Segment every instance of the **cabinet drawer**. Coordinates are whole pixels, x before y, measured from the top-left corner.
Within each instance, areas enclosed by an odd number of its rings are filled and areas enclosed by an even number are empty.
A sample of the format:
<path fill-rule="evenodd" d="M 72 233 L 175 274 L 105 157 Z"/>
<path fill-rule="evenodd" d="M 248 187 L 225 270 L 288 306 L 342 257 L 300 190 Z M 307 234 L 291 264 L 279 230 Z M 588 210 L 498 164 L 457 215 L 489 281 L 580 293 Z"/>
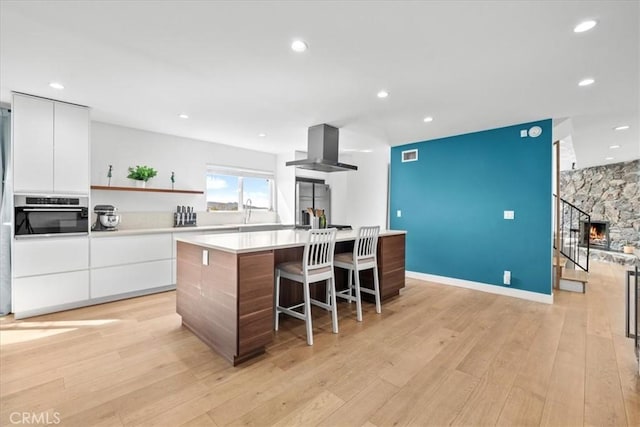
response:
<path fill-rule="evenodd" d="M 71 303 L 88 300 L 89 296 L 89 270 L 79 271 L 14 279 L 13 284 L 13 292 L 12 311 L 18 315 L 22 312 Z"/>
<path fill-rule="evenodd" d="M 55 238 L 20 240 L 15 240 L 13 265 L 14 277 L 20 277 L 62 272 L 67 271 L 87 269 L 89 265 L 89 239 L 85 237 L 69 237 L 67 238 Z"/>
<path fill-rule="evenodd" d="M 172 271 L 172 259 L 166 260 L 133 264 L 102 268 L 96 268 L 91 270 L 91 298 L 97 298 L 171 285 Z"/>
<path fill-rule="evenodd" d="M 91 239 L 91 267 L 102 267 L 159 260 L 172 258 L 172 242 L 171 233 L 165 233 L 163 234 L 124 236 L 117 236 L 111 237 L 107 236 L 94 238 Z"/>

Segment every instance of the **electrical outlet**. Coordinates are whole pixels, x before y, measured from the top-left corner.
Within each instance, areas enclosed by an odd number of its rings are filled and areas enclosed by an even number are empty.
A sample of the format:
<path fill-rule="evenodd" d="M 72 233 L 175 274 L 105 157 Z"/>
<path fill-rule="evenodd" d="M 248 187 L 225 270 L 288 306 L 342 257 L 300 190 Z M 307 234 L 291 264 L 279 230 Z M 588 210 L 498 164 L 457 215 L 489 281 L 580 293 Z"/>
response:
<path fill-rule="evenodd" d="M 528 136 L 528 132 L 525 128 L 525 130 L 521 130 L 520 133 L 521 138 L 524 138 Z"/>
<path fill-rule="evenodd" d="M 401 210 L 397 210 L 396 214 L 398 218 L 402 217 L 402 212 Z"/>
<path fill-rule="evenodd" d="M 515 215 L 514 211 L 510 210 L 505 210 L 503 216 L 504 214 L 504 219 L 511 220 L 513 220 Z"/>
<path fill-rule="evenodd" d="M 505 270 L 503 274 L 503 284 L 506 285 L 510 285 L 511 283 L 511 272 L 506 270 Z"/>

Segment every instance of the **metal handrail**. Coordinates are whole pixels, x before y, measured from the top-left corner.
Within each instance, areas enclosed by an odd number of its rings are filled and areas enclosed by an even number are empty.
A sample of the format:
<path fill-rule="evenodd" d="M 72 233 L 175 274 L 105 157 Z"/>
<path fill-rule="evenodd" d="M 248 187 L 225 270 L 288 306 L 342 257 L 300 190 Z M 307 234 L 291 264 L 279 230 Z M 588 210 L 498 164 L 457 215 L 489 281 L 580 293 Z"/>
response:
<path fill-rule="evenodd" d="M 579 249 L 582 229 L 580 227 L 580 223 L 585 223 L 587 228 L 590 229 L 591 220 L 589 214 L 567 201 L 554 195 L 556 203 L 561 202 L 560 230 L 556 230 L 561 240 L 559 251 L 564 256 L 577 267 L 588 272 L 589 268 L 590 243 L 588 238 L 585 243 L 586 250 L 586 255 L 585 259 L 581 259 L 580 251 Z M 554 238 L 553 248 L 556 249 L 556 242 Z M 568 234 L 568 242 L 565 243 L 565 238 Z M 569 219 L 567 225 L 565 220 L 567 216 Z M 577 222 L 576 226 L 574 226 L 574 222 Z"/>
<path fill-rule="evenodd" d="M 564 203 L 568 205 L 574 209 L 579 211 L 581 213 L 586 216 L 590 216 L 588 213 L 582 210 L 576 206 L 566 200 L 561 198 L 561 199 Z M 557 194 L 553 194 L 553 197 L 557 198 Z"/>

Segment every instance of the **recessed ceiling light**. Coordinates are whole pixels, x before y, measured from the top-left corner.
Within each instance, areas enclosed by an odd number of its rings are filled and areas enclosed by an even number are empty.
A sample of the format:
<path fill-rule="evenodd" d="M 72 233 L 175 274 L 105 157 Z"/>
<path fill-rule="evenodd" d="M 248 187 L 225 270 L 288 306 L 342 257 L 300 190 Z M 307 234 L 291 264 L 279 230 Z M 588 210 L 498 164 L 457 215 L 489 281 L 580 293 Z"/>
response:
<path fill-rule="evenodd" d="M 574 28 L 574 32 L 576 33 L 580 33 L 585 32 L 593 28 L 598 24 L 595 20 L 588 20 L 582 22 L 575 27 Z"/>
<path fill-rule="evenodd" d="M 307 50 L 308 46 L 304 41 L 300 40 L 294 40 L 291 45 L 291 49 L 296 52 L 303 52 Z"/>
<path fill-rule="evenodd" d="M 615 158 L 613 157 L 606 157 L 605 160 L 612 160 Z"/>
<path fill-rule="evenodd" d="M 182 113 L 183 114 L 179 114 L 178 117 L 182 119 L 187 119 L 190 117 L 186 114 Z"/>
<path fill-rule="evenodd" d="M 48 85 L 52 88 L 58 90 L 63 90 L 64 88 L 64 86 L 60 83 L 56 82 L 52 82 Z"/>
<path fill-rule="evenodd" d="M 383 90 L 382 90 L 378 92 L 377 95 L 378 98 L 385 98 L 389 95 L 387 91 Z"/>
<path fill-rule="evenodd" d="M 615 131 L 626 130 L 630 128 L 630 126 L 628 125 L 624 125 L 620 126 L 614 128 Z"/>
<path fill-rule="evenodd" d="M 267 136 L 266 133 L 259 133 L 258 136 L 262 138 L 266 137 Z"/>
<path fill-rule="evenodd" d="M 620 145 L 612 145 L 608 147 L 611 149 L 616 149 L 620 148 Z"/>
<path fill-rule="evenodd" d="M 587 78 L 582 80 L 577 84 L 580 86 L 588 86 L 594 83 L 595 81 L 595 80 L 591 78 Z"/>
<path fill-rule="evenodd" d="M 433 117 L 429 116 L 426 117 L 422 120 L 426 123 L 432 122 L 433 121 Z"/>

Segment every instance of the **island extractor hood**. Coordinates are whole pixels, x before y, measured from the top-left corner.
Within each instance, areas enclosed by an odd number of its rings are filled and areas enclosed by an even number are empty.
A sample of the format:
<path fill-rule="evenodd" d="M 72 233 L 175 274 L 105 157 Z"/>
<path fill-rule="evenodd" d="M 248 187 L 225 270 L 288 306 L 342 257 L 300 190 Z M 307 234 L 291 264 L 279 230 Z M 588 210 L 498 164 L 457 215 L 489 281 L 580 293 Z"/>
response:
<path fill-rule="evenodd" d="M 324 172 L 336 172 L 357 170 L 357 166 L 338 162 L 339 148 L 338 150 L 339 129 L 335 127 L 325 124 L 319 124 L 308 128 L 308 139 L 307 158 L 302 160 L 298 160 L 286 162 L 286 166 L 294 166 L 300 168 Z"/>

